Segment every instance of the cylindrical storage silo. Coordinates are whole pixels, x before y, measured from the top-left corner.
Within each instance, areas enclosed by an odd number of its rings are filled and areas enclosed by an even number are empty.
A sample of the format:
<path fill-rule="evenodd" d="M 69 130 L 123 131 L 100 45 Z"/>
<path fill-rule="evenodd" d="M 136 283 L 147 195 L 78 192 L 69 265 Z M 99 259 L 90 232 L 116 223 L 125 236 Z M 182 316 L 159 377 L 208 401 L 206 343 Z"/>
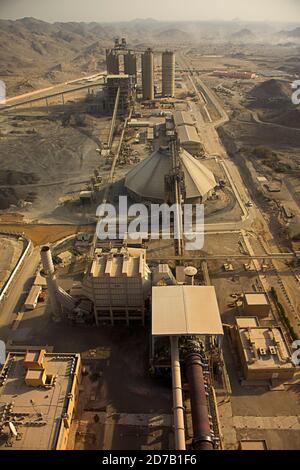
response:
<path fill-rule="evenodd" d="M 153 52 L 150 48 L 142 55 L 142 77 L 143 99 L 145 100 L 154 100 L 154 56 Z"/>
<path fill-rule="evenodd" d="M 170 51 L 165 51 L 162 55 L 162 97 L 174 97 L 175 93 L 175 56 L 174 52 Z"/>

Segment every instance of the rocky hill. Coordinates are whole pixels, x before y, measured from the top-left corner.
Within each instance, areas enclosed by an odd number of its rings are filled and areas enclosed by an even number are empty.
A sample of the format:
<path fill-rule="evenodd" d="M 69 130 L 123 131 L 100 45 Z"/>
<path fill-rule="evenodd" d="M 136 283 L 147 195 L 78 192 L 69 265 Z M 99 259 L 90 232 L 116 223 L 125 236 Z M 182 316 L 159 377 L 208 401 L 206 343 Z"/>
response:
<path fill-rule="evenodd" d="M 6 20 L 0 20 L 0 35 L 1 47 L 0 51 L 1 73 L 1 79 L 5 81 L 9 95 L 24 92 L 47 85 L 50 81 L 55 83 L 78 76 L 79 72 L 92 73 L 100 68 L 105 56 L 105 47 L 111 43 L 112 33 L 96 23 L 49 23 L 31 18 L 24 18 L 16 21 Z"/>
<path fill-rule="evenodd" d="M 230 35 L 230 40 L 234 41 L 235 42 L 249 43 L 250 42 L 256 41 L 257 39 L 256 35 L 249 29 L 248 28 L 244 28 Z"/>

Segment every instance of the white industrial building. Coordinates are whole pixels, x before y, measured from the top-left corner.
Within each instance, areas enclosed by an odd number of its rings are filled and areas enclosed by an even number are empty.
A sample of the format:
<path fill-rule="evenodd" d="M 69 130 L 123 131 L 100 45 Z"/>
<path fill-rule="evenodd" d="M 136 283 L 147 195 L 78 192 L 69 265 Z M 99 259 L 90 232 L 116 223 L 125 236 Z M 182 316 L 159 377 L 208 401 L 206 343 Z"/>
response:
<path fill-rule="evenodd" d="M 146 263 L 146 250 L 138 248 L 123 248 L 119 249 L 113 249 L 108 252 L 103 252 L 102 249 L 95 249 L 94 257 L 89 265 L 83 281 L 83 294 L 93 302 L 96 325 L 98 325 L 102 322 L 113 324 L 117 321 L 125 321 L 128 325 L 131 320 L 136 320 L 141 321 L 144 325 L 145 307 L 145 301 L 150 292 L 151 286 L 151 273 L 149 268 Z"/>
<path fill-rule="evenodd" d="M 163 202 L 165 199 L 165 177 L 170 174 L 171 168 L 171 158 L 169 149 L 160 148 L 134 168 L 129 172 L 125 180 L 125 185 L 127 190 L 135 200 L 142 200 L 152 202 Z M 185 179 L 186 195 L 187 202 L 194 203 L 204 202 L 213 192 L 217 184 L 216 180 L 213 174 L 204 164 L 200 162 L 184 149 L 181 149 L 179 156 Z"/>
<path fill-rule="evenodd" d="M 283 381 L 292 379 L 296 371 L 296 368 L 292 361 L 290 352 L 281 328 L 277 326 L 261 326 L 256 317 L 236 317 L 236 341 L 245 379 L 250 381 L 255 380 L 269 381 L 267 380 Z"/>
<path fill-rule="evenodd" d="M 223 336 L 223 328 L 214 286 L 174 286 L 161 286 L 152 288 L 152 335 L 155 336 L 207 335 L 216 336 L 221 339 Z"/>

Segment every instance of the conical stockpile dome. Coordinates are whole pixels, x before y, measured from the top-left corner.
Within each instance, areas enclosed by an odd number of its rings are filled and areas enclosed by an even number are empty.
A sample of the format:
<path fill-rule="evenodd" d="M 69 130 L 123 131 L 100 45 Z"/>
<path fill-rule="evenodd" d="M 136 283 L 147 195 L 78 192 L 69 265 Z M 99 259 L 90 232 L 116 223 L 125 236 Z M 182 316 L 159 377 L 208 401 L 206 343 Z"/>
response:
<path fill-rule="evenodd" d="M 159 149 L 151 155 L 129 172 L 125 180 L 125 185 L 128 191 L 135 199 L 156 202 L 163 202 L 165 199 L 165 176 L 171 173 L 171 156 L 169 150 Z M 181 148 L 180 155 L 181 163 L 185 178 L 186 192 L 186 196 L 187 202 L 203 202 L 210 196 L 217 184 L 213 173 L 191 155 L 185 150 Z"/>

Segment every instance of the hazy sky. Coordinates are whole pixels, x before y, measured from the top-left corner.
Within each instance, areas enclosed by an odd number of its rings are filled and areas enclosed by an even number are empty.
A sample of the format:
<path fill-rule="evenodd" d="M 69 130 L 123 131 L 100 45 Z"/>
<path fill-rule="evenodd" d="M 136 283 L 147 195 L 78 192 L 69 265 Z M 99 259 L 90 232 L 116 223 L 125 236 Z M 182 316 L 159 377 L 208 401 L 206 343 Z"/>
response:
<path fill-rule="evenodd" d="M 5 19 L 14 19 L 26 16 L 31 16 L 48 21 L 123 21 L 149 17 L 161 20 L 230 20 L 236 18 L 244 20 L 259 20 L 300 22 L 300 0 L 0 0 L 0 18 Z"/>

